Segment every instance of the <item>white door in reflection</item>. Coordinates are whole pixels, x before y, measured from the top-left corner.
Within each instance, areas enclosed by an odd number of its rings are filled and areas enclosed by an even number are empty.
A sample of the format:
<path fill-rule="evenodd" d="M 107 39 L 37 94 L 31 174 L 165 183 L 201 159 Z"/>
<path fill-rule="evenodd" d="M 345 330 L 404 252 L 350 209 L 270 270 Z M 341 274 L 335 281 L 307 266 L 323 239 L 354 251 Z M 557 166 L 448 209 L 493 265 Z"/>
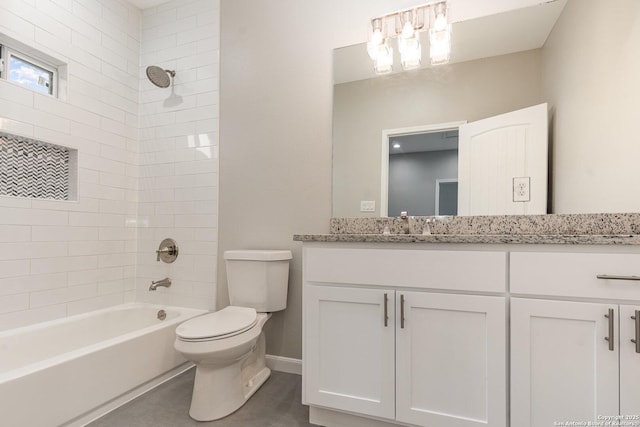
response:
<path fill-rule="evenodd" d="M 547 103 L 534 106 L 462 125 L 459 127 L 458 176 L 458 215 L 482 215 L 547 214 L 548 129 L 547 120 L 548 114 Z"/>

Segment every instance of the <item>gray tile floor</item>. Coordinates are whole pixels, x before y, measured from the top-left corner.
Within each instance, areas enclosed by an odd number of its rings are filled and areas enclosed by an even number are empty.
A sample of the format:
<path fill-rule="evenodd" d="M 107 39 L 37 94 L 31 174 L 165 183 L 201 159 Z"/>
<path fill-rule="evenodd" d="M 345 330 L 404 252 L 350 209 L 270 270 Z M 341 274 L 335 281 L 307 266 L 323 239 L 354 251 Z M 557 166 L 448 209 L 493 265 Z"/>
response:
<path fill-rule="evenodd" d="M 308 407 L 301 405 L 301 376 L 273 371 L 271 376 L 246 404 L 236 412 L 220 420 L 209 422 L 198 422 L 191 419 L 188 414 L 192 390 L 195 368 L 186 372 L 89 424 L 88 427 L 166 427 L 197 426 L 230 427 L 279 427 L 314 426 L 308 422 Z"/>

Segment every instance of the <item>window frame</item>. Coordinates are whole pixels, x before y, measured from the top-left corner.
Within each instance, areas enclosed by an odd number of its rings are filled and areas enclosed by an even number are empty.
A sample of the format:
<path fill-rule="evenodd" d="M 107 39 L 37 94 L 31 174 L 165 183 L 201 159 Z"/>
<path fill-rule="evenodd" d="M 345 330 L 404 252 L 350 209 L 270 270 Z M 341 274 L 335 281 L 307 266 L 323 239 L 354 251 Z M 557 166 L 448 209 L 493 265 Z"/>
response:
<path fill-rule="evenodd" d="M 57 66 L 42 60 L 32 55 L 27 54 L 20 50 L 0 42 L 0 79 L 40 94 L 52 96 L 58 98 L 59 75 Z M 9 69 L 10 63 L 12 57 L 46 71 L 47 72 L 51 73 L 51 86 L 48 93 L 35 90 L 10 79 L 10 73 Z"/>

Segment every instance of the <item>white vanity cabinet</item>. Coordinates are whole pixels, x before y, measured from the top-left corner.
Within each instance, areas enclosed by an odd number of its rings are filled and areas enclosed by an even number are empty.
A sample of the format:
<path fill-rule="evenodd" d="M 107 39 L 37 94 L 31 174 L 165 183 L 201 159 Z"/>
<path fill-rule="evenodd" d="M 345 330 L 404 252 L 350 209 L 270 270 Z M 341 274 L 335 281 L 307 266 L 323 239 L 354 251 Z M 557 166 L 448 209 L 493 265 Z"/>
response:
<path fill-rule="evenodd" d="M 623 416 L 622 421 L 639 422 L 631 417 L 640 415 L 640 351 L 634 342 L 640 323 L 635 322 L 636 310 L 640 310 L 640 281 L 632 280 L 640 271 L 640 254 L 588 253 L 543 253 L 511 252 L 510 257 L 510 279 L 511 299 L 511 426 L 526 427 L 540 427 L 568 421 L 581 422 L 604 422 L 607 416 Z"/>
<path fill-rule="evenodd" d="M 304 245 L 303 331 L 303 401 L 314 408 L 372 417 L 364 424 L 360 424 L 353 418 L 332 424 L 328 417 L 314 420 L 323 425 L 404 425 L 454 427 L 488 426 L 501 427 L 506 426 L 506 300 L 504 295 L 506 283 L 506 253 L 483 251 L 472 252 L 413 249 L 366 248 L 323 245 Z"/>
<path fill-rule="evenodd" d="M 393 325 L 394 293 L 391 289 L 374 289 L 307 285 L 304 290 L 305 335 L 304 378 L 307 403 L 384 418 L 393 419 L 395 411 L 394 368 L 395 350 L 394 346 L 395 334 Z M 385 325 L 384 316 L 385 310 L 390 316 Z"/>

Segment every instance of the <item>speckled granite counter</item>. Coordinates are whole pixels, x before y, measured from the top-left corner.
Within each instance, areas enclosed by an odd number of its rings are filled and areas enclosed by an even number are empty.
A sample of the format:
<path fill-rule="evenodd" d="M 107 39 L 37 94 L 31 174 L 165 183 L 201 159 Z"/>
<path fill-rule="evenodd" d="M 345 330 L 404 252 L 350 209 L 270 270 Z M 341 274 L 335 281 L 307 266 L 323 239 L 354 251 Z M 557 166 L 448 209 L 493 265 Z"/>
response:
<path fill-rule="evenodd" d="M 506 216 L 446 217 L 411 217 L 407 220 L 396 218 L 332 218 L 330 222 L 330 234 L 294 234 L 294 241 L 311 242 L 357 242 L 380 243 L 475 243 L 498 244 L 556 244 L 579 245 L 640 245 L 640 213 L 626 213 L 624 214 L 576 214 L 554 215 Z M 389 234 L 383 234 L 385 227 L 389 230 Z M 422 234 L 429 230 L 432 234 Z"/>

